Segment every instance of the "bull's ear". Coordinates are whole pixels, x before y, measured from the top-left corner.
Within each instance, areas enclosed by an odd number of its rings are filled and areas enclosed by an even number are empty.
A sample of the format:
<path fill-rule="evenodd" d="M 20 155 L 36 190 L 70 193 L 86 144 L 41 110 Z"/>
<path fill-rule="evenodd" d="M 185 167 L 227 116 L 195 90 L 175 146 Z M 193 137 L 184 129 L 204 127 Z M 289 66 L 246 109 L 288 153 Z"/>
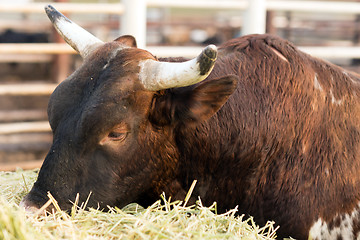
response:
<path fill-rule="evenodd" d="M 188 124 L 195 123 L 200 123 L 207 120 L 217 112 L 229 98 L 236 88 L 238 81 L 238 76 L 230 75 L 221 78 L 209 81 L 205 81 L 195 87 L 188 87 L 168 90 L 162 94 L 161 93 L 155 97 L 152 106 L 149 117 L 150 121 L 156 126 L 163 126 L 181 123 Z"/>
<path fill-rule="evenodd" d="M 131 47 L 135 47 L 136 49 L 137 45 L 136 40 L 133 36 L 129 35 L 125 35 L 123 36 L 122 36 L 114 40 L 115 41 L 119 42 L 126 46 Z"/>

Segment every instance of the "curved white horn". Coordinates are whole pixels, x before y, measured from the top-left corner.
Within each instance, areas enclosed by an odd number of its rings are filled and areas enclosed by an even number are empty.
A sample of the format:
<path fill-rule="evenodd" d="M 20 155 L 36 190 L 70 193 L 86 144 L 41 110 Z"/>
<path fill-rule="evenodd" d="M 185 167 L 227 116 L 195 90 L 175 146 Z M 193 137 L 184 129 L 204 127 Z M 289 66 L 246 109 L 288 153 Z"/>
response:
<path fill-rule="evenodd" d="M 56 10 L 53 6 L 49 5 L 45 7 L 46 13 L 53 24 L 55 28 L 66 42 L 73 48 L 84 58 L 87 56 L 95 49 L 100 45 L 104 43 L 103 42 L 67 18 L 62 14 Z"/>
<path fill-rule="evenodd" d="M 152 91 L 156 91 L 164 89 L 189 86 L 199 82 L 203 80 L 210 74 L 215 62 L 217 55 L 217 49 L 215 45 L 209 45 L 195 58 L 191 60 L 184 62 L 180 63 L 176 62 L 160 62 L 150 59 L 144 60 L 139 63 L 140 68 L 139 79 L 143 84 L 145 88 Z"/>

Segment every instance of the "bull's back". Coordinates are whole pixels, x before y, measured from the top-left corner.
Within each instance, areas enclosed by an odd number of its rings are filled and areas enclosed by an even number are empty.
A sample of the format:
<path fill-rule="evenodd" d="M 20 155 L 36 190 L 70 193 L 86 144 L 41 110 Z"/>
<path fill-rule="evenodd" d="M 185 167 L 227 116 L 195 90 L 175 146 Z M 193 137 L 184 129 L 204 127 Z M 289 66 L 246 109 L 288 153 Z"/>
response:
<path fill-rule="evenodd" d="M 319 219 L 324 223 L 331 223 L 337 217 L 357 211 L 360 197 L 360 178 L 358 172 L 360 166 L 359 145 L 360 140 L 359 109 L 360 84 L 358 75 L 346 71 L 336 66 L 303 53 L 287 41 L 267 35 L 254 35 L 232 40 L 220 48 L 219 58 L 210 78 L 230 74 L 238 75 L 240 80 L 237 89 L 220 111 L 210 121 L 209 126 L 215 126 L 210 141 L 215 141 L 219 143 L 217 156 L 226 156 L 220 160 L 224 168 L 230 168 L 232 172 L 220 169 L 218 173 L 227 179 L 222 185 L 230 195 L 222 201 L 230 201 L 229 205 L 240 204 L 240 211 L 252 214 L 261 222 L 271 219 L 281 226 L 279 235 L 290 235 L 299 239 L 307 237 L 307 232 L 320 224 Z M 356 218 L 349 226 L 355 225 Z"/>

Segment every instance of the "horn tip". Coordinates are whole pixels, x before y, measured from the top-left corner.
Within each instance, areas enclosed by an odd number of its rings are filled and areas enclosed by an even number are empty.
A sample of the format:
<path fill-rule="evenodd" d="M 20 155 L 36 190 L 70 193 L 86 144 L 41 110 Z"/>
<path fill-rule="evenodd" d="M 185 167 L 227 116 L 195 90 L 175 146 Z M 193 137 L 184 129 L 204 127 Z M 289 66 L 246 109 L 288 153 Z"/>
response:
<path fill-rule="evenodd" d="M 208 45 L 204 50 L 203 53 L 209 58 L 213 60 L 215 60 L 217 57 L 217 48 L 216 46 L 211 44 L 212 45 Z"/>
<path fill-rule="evenodd" d="M 49 14 L 51 12 L 55 11 L 55 9 L 52 5 L 48 4 L 50 5 L 46 5 L 44 8 L 46 13 Z"/>
<path fill-rule="evenodd" d="M 51 5 L 46 5 L 45 7 L 45 11 L 47 15 L 51 21 L 53 23 L 54 23 L 58 20 L 61 19 L 65 19 L 63 20 L 69 21 L 65 16 L 58 11 Z"/>
<path fill-rule="evenodd" d="M 211 71 L 215 63 L 217 56 L 217 47 L 214 45 L 208 45 L 197 58 L 197 61 L 199 65 L 199 70 L 200 70 L 199 74 L 202 76 L 208 75 Z"/>
<path fill-rule="evenodd" d="M 217 47 L 213 44 L 211 44 L 206 47 L 215 51 L 217 51 Z"/>

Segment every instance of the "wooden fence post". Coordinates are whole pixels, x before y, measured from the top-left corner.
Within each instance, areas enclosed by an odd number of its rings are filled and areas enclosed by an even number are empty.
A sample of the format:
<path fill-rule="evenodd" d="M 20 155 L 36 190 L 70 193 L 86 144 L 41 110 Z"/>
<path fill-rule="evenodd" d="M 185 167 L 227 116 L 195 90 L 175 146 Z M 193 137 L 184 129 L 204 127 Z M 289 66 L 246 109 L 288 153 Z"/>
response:
<path fill-rule="evenodd" d="M 120 31 L 122 35 L 132 35 L 136 38 L 138 47 L 143 49 L 146 45 L 146 8 L 147 10 L 146 0 L 122 0 L 124 7 L 124 12 L 121 19 L 121 27 Z"/>
<path fill-rule="evenodd" d="M 53 77 L 55 81 L 55 82 L 59 83 L 66 79 L 68 76 L 70 72 L 70 63 L 71 59 L 70 55 L 66 54 L 59 54 L 54 56 L 53 69 Z M 65 42 L 62 38 L 56 31 L 53 27 L 52 29 L 54 39 L 56 43 L 63 43 Z M 56 0 L 56 2 L 64 3 L 68 2 L 68 0 Z M 64 15 L 67 12 L 63 12 Z"/>
<path fill-rule="evenodd" d="M 266 23 L 266 0 L 248 0 L 248 8 L 245 12 L 244 17 L 244 22 L 242 31 L 242 35 L 244 35 L 258 33 L 260 34 L 265 33 Z"/>

